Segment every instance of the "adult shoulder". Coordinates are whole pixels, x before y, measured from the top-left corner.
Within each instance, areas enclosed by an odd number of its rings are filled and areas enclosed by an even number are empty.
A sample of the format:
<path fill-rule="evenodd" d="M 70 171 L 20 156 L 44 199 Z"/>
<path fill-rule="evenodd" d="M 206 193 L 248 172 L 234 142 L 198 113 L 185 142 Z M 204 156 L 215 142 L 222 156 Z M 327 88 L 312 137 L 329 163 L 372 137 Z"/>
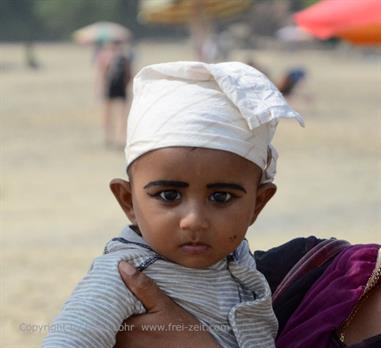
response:
<path fill-rule="evenodd" d="M 309 251 L 317 245 L 326 239 L 320 239 L 314 236 L 309 236 L 311 237 L 293 239 L 279 246 L 270 249 L 266 251 L 254 251 L 254 257 L 259 271 L 264 274 L 273 293 L 275 290 L 287 274 L 298 261 Z"/>

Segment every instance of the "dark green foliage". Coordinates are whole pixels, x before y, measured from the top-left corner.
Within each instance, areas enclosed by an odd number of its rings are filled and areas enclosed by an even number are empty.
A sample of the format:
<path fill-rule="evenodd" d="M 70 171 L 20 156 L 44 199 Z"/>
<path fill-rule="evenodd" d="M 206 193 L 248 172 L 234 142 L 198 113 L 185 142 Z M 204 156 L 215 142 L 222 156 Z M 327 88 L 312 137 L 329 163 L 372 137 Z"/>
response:
<path fill-rule="evenodd" d="M 137 22 L 138 0 L 0 0 L 0 41 L 22 41 L 45 40 L 70 40 L 72 32 L 81 27 L 99 21 L 111 21 L 127 26 L 134 34 L 135 38 L 146 36 L 158 36 L 162 35 L 167 36 L 182 35 L 187 31 L 183 28 L 163 27 L 143 25 Z"/>
<path fill-rule="evenodd" d="M 72 32 L 79 28 L 97 21 L 111 21 L 119 23 L 131 29 L 136 38 L 147 36 L 165 36 L 170 37 L 183 35 L 188 31 L 185 27 L 146 25 L 138 22 L 137 17 L 139 0 L 0 0 L 0 41 L 21 41 L 28 42 L 38 40 L 70 40 Z M 290 12 L 297 11 L 312 4 L 319 0 L 253 0 L 255 14 L 255 5 L 268 5 L 288 2 Z"/>
<path fill-rule="evenodd" d="M 0 40 L 5 41 L 11 40 L 18 41 L 31 41 L 38 37 L 39 32 L 41 29 L 41 23 L 38 18 L 35 11 L 35 2 L 32 0 L 0 0 Z"/>

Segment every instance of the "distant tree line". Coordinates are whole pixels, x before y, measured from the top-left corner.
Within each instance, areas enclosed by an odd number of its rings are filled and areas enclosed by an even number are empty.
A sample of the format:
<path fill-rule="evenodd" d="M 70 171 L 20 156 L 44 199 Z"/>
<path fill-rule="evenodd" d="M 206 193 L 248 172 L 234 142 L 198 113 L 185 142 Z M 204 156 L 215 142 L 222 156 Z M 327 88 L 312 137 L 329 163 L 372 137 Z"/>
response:
<path fill-rule="evenodd" d="M 167 36 L 184 34 L 185 30 L 181 28 L 149 26 L 138 22 L 137 18 L 138 8 L 138 0 L 0 0 L 0 41 L 25 41 L 48 40 L 68 40 L 74 30 L 97 21 L 111 21 L 119 23 L 129 28 L 138 37 L 161 35 Z"/>
<path fill-rule="evenodd" d="M 45 40 L 68 40 L 74 30 L 97 21 L 111 21 L 119 23 L 131 29 L 136 38 L 151 36 L 180 36 L 186 34 L 186 29 L 182 27 L 175 27 L 144 25 L 138 21 L 138 0 L 0 0 L 0 41 L 16 41 L 29 42 Z M 291 11 L 296 11 L 318 0 L 253 0 L 254 5 L 259 4 L 267 4 L 286 3 Z"/>

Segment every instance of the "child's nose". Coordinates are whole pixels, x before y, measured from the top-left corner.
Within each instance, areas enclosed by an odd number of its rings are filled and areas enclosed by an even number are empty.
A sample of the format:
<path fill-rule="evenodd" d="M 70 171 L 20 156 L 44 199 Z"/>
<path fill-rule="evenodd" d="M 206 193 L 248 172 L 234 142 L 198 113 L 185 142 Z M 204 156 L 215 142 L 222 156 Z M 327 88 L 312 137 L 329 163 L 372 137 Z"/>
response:
<path fill-rule="evenodd" d="M 205 210 L 204 206 L 200 204 L 191 204 L 186 207 L 183 215 L 180 221 L 180 227 L 182 230 L 199 231 L 206 230 L 209 226 L 209 224 Z"/>

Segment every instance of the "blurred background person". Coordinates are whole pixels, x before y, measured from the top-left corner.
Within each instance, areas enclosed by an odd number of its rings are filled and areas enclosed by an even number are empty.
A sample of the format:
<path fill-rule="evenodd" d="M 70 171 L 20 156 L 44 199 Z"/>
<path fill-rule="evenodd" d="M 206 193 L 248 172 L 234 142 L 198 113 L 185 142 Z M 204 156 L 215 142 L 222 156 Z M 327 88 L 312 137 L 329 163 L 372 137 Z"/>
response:
<path fill-rule="evenodd" d="M 103 100 L 103 118 L 104 138 L 106 147 L 114 146 L 118 148 L 124 146 L 125 139 L 126 119 L 127 115 L 128 85 L 131 79 L 131 63 L 132 57 L 124 52 L 122 43 L 118 41 L 113 41 L 104 46 L 102 50 L 98 53 L 96 58 L 97 74 L 97 90 L 99 95 Z"/>

